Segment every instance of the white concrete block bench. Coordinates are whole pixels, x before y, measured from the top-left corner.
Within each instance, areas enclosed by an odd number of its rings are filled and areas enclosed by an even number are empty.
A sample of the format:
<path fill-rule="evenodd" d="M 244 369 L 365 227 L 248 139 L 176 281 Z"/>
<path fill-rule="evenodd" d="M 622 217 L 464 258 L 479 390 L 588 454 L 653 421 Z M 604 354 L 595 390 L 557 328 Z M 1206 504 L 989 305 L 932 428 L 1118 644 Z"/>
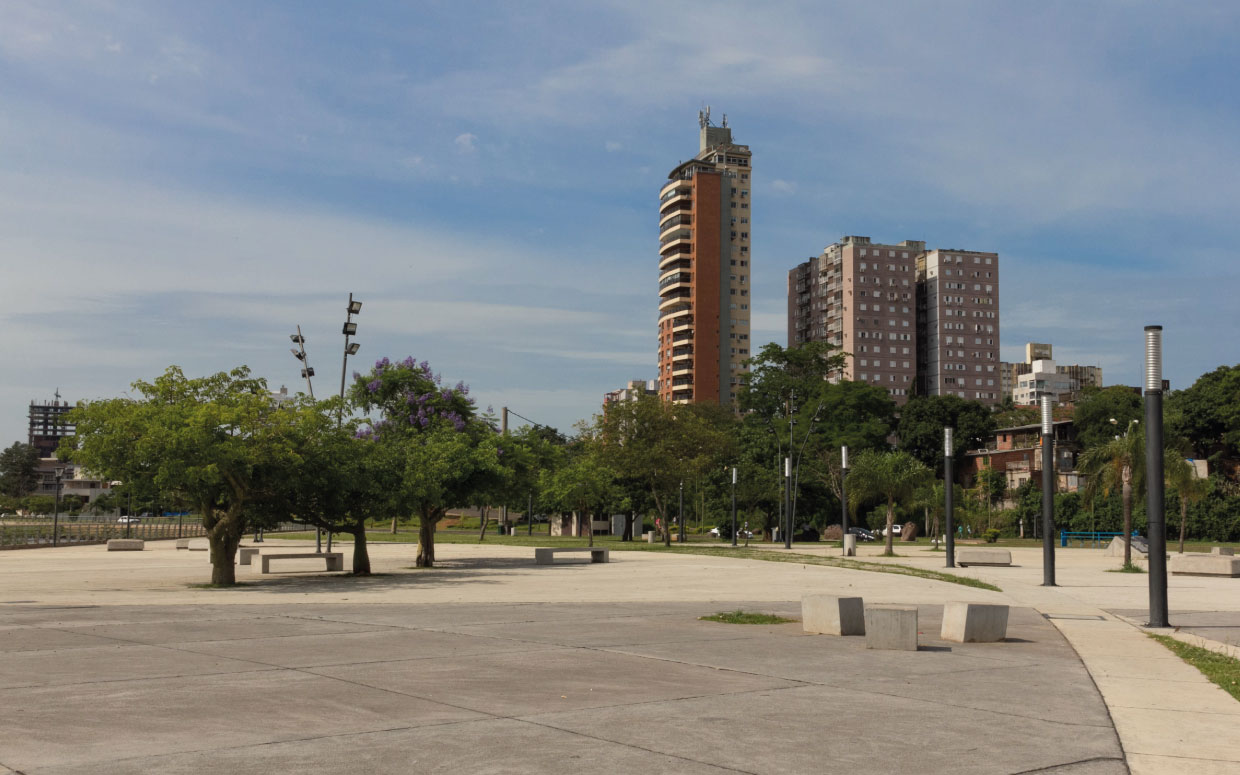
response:
<path fill-rule="evenodd" d="M 192 538 L 177 538 L 176 541 L 175 548 L 178 550 L 186 550 L 190 549 Z"/>
<path fill-rule="evenodd" d="M 1234 548 L 1228 547 L 1216 547 L 1211 548 L 1210 554 L 1215 555 L 1230 556 L 1234 556 Z"/>
<path fill-rule="evenodd" d="M 271 562 L 275 560 L 298 559 L 326 559 L 326 571 L 343 571 L 343 553 L 338 552 L 322 553 L 312 553 L 286 553 L 259 555 L 261 559 L 261 574 L 267 574 L 271 572 L 270 567 Z"/>
<path fill-rule="evenodd" d="M 1240 577 L 1240 557 L 1217 554 L 1194 553 L 1172 554 L 1168 568 L 1172 575 L 1235 577 Z"/>
<path fill-rule="evenodd" d="M 864 607 L 864 620 L 866 644 L 866 649 L 879 649 L 917 651 L 918 613 L 916 606 L 892 605 L 873 605 Z"/>
<path fill-rule="evenodd" d="M 191 551 L 208 551 L 210 547 L 209 539 L 202 537 L 188 539 L 187 547 L 186 548 Z"/>
<path fill-rule="evenodd" d="M 553 563 L 554 556 L 559 553 L 575 553 L 590 552 L 592 563 L 609 563 L 609 549 L 594 547 L 536 547 L 535 552 L 535 560 L 537 565 L 549 565 Z"/>
<path fill-rule="evenodd" d="M 994 548 L 981 548 L 972 547 L 956 549 L 956 564 L 961 567 L 976 566 L 1011 566 L 1011 554 L 1009 550 Z"/>
<path fill-rule="evenodd" d="M 107 541 L 106 548 L 107 551 L 143 551 L 145 542 L 141 539 L 111 539 Z"/>
<path fill-rule="evenodd" d="M 239 547 L 238 552 L 238 561 L 240 565 L 251 565 L 253 557 L 259 556 L 260 552 L 260 548 L 256 547 Z"/>
<path fill-rule="evenodd" d="M 863 597 L 844 597 L 827 594 L 808 594 L 803 596 L 801 606 L 803 629 L 806 633 L 844 636 L 851 635 L 866 635 Z"/>
<path fill-rule="evenodd" d="M 1007 605 L 958 602 L 949 602 L 944 605 L 941 632 L 941 640 L 964 643 L 971 642 L 997 642 L 1005 640 L 1009 609 Z"/>

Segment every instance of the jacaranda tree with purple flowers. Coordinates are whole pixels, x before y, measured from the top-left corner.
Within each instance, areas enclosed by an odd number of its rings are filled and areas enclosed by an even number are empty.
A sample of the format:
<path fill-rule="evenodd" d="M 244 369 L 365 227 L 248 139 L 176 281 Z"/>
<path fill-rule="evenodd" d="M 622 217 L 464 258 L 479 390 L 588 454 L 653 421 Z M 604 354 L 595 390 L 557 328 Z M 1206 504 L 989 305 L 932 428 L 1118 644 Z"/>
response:
<path fill-rule="evenodd" d="M 465 383 L 448 386 L 426 361 L 418 362 L 411 358 L 396 362 L 383 358 L 366 374 L 355 374 L 350 394 L 351 402 L 369 416 L 370 422 L 357 432 L 357 437 L 390 450 L 401 471 L 396 501 L 406 512 L 418 515 L 420 522 L 416 567 L 434 566 L 434 535 L 436 526 L 448 509 L 469 506 L 485 493 L 492 492 L 506 476 L 503 458 L 504 440 L 478 412 Z"/>

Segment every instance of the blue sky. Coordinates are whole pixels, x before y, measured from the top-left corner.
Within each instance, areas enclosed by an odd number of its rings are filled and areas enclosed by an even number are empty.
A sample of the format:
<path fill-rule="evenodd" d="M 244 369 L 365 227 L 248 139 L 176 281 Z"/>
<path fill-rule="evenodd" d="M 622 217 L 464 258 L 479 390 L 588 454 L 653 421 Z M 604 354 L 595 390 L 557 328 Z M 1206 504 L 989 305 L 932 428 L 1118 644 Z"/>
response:
<path fill-rule="evenodd" d="M 1144 324 L 1166 326 L 1166 374 L 1178 388 L 1219 364 L 1240 362 L 1240 271 L 1235 260 L 1240 194 L 1239 6 L 1228 3 L 808 3 L 110 2 L 0 3 L 0 363 L 0 444 L 25 439 L 25 406 L 58 388 L 70 400 L 111 396 L 175 363 L 198 375 L 246 363 L 276 386 L 302 387 L 287 336 L 301 324 L 321 394 L 338 387 L 343 310 L 349 291 L 363 301 L 357 365 L 413 354 L 489 403 L 564 429 L 596 412 L 603 392 L 655 374 L 657 190 L 671 167 L 697 152 L 697 110 L 708 104 L 754 152 L 753 237 L 754 344 L 784 340 L 785 272 L 846 233 L 1000 253 L 1003 356 L 1018 360 L 1025 340 L 1054 342 L 1058 361 L 1102 364 L 1107 383 L 1137 383 Z"/>

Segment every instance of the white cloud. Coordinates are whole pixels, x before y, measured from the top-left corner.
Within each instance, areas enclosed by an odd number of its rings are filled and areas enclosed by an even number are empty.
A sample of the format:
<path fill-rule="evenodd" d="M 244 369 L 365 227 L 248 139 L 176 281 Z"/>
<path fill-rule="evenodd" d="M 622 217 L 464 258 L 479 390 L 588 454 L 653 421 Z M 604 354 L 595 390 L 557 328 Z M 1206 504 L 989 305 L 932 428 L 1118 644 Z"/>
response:
<path fill-rule="evenodd" d="M 605 142 L 605 150 L 608 152 L 617 152 L 623 149 L 623 145 L 619 142 L 610 140 Z"/>
<path fill-rule="evenodd" d="M 478 138 L 474 133 L 464 133 L 457 136 L 453 141 L 461 153 L 472 153 L 476 151 L 475 144 Z"/>
<path fill-rule="evenodd" d="M 791 195 L 796 193 L 797 189 L 796 183 L 780 179 L 773 179 L 770 184 L 770 188 L 774 193 L 784 195 Z"/>

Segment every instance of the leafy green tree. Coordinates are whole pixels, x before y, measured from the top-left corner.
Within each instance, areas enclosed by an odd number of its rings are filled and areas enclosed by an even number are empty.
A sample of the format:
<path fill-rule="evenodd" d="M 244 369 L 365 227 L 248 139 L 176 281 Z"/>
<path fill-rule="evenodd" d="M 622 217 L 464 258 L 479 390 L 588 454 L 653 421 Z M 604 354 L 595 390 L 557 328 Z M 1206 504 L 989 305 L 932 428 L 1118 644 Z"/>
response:
<path fill-rule="evenodd" d="M 1072 418 L 1076 441 L 1083 450 L 1102 445 L 1112 440 L 1118 429 L 1122 431 L 1133 421 L 1142 421 L 1143 407 L 1141 396 L 1129 388 L 1122 386 L 1112 386 L 1103 388 L 1086 387 L 1082 392 L 1081 398 L 1075 405 Z"/>
<path fill-rule="evenodd" d="M 574 457 L 571 461 L 557 469 L 548 471 L 545 487 L 545 496 L 554 509 L 573 512 L 579 527 L 579 534 L 583 528 L 589 538 L 589 545 L 593 546 L 592 515 L 620 498 L 620 491 L 615 482 L 614 473 L 591 452 L 587 451 Z"/>
<path fill-rule="evenodd" d="M 39 453 L 33 445 L 17 442 L 0 452 L 0 493 L 15 498 L 21 498 L 31 493 L 37 488 L 39 481 L 38 467 L 39 463 Z"/>
<path fill-rule="evenodd" d="M 1086 495 L 1090 496 L 1099 491 L 1106 497 L 1117 488 L 1121 493 L 1123 513 L 1123 534 L 1125 538 L 1124 568 L 1131 565 L 1132 504 L 1134 491 L 1139 493 L 1144 488 L 1144 435 L 1139 426 L 1132 423 L 1129 432 L 1086 450 L 1078 460 L 1078 470 L 1087 476 Z"/>
<path fill-rule="evenodd" d="M 795 396 L 800 405 L 813 404 L 830 378 L 841 375 L 846 359 L 838 347 L 825 342 L 808 342 L 799 346 L 786 349 L 773 342 L 764 345 L 756 356 L 748 360 L 750 371 L 738 390 L 738 404 L 743 412 L 755 413 L 767 418 L 784 415 L 786 401 Z"/>
<path fill-rule="evenodd" d="M 1173 392 L 1168 398 L 1167 405 L 1168 431 L 1189 439 L 1198 456 L 1216 462 L 1223 457 L 1235 459 L 1240 457 L 1240 364 L 1232 366 L 1222 366 L 1202 376 L 1188 389 Z"/>
<path fill-rule="evenodd" d="M 941 471 L 945 427 L 953 427 L 953 458 L 959 462 L 967 450 L 979 448 L 995 429 L 994 418 L 989 409 L 981 403 L 950 395 L 914 397 L 902 408 L 898 427 L 899 447 L 935 471 Z"/>
<path fill-rule="evenodd" d="M 84 403 L 70 413 L 69 421 L 77 424 L 77 435 L 71 444 L 61 446 L 72 460 L 104 479 L 144 483 L 163 493 L 175 493 L 199 509 L 211 548 L 212 584 L 227 586 L 235 585 L 235 551 L 255 514 L 251 507 L 287 481 L 298 460 L 297 412 L 280 408 L 271 400 L 265 380 L 253 378 L 246 366 L 202 378 L 188 378 L 174 365 L 152 382 L 136 381 L 132 387 L 139 398 L 119 398 Z"/>
<path fill-rule="evenodd" d="M 847 479 L 848 490 L 861 500 L 879 498 L 886 502 L 886 555 L 893 555 L 893 523 L 896 500 L 910 499 L 932 476 L 931 469 L 911 455 L 903 451 L 887 452 L 864 450 L 852 462 Z"/>
<path fill-rule="evenodd" d="M 357 374 L 349 396 L 356 407 L 378 418 L 358 432 L 357 437 L 393 447 L 393 458 L 399 462 L 402 476 L 394 499 L 400 508 L 419 516 L 419 540 L 416 567 L 434 566 L 434 532 L 448 509 L 465 507 L 478 502 L 481 496 L 494 491 L 507 474 L 501 461 L 508 441 L 479 414 L 464 382 L 448 388 L 439 375 L 434 374 L 426 360 L 419 363 L 410 358 L 395 363 L 384 357 L 365 375 Z"/>
<path fill-rule="evenodd" d="M 990 466 L 986 466 L 978 472 L 976 482 L 979 491 L 987 510 L 988 520 L 987 528 L 991 527 L 989 519 L 993 512 L 993 506 L 1004 498 L 1007 488 L 1007 480 L 1006 475 Z"/>
<path fill-rule="evenodd" d="M 24 509 L 29 512 L 35 514 L 50 514 L 54 511 L 55 505 L 55 500 L 54 496 L 48 495 L 28 495 L 22 501 Z"/>
<path fill-rule="evenodd" d="M 1199 477 L 1194 466 L 1180 455 L 1170 450 L 1165 454 L 1165 475 L 1166 485 L 1174 489 L 1179 500 L 1180 510 L 1179 552 L 1183 554 L 1184 548 L 1189 505 L 1199 503 L 1212 490 L 1212 481 L 1206 477 Z"/>

